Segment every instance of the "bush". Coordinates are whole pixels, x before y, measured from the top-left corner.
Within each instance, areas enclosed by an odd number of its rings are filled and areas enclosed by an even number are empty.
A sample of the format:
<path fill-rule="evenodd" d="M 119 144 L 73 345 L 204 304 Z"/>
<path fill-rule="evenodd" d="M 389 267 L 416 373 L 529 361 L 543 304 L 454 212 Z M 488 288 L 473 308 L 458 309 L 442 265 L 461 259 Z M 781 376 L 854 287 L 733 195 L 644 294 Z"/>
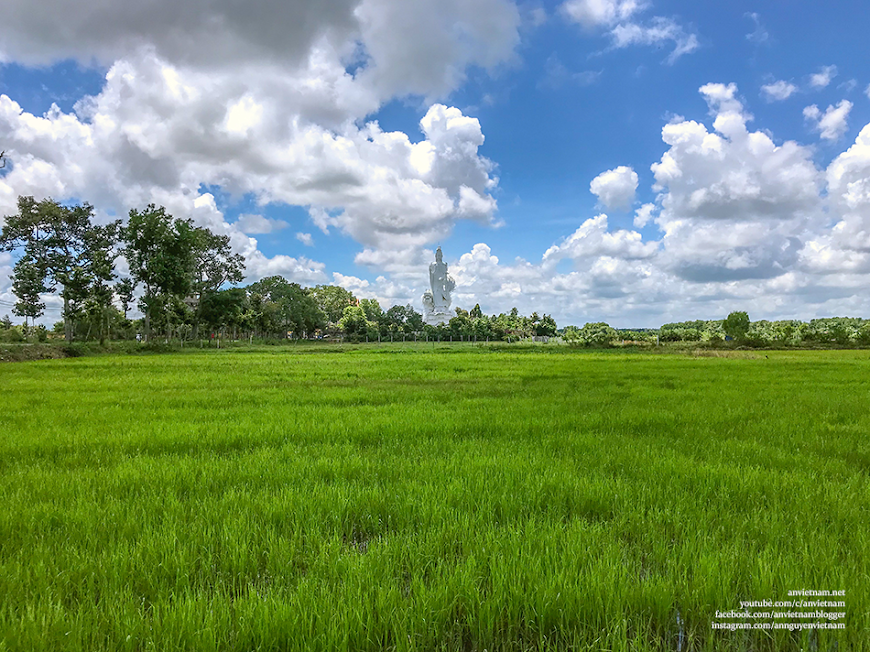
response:
<path fill-rule="evenodd" d="M 617 331 L 604 322 L 588 323 L 581 329 L 571 326 L 565 328 L 563 335 L 563 339 L 571 346 L 600 346 L 598 347 L 610 346 L 614 340 L 618 337 Z"/>
<path fill-rule="evenodd" d="M 745 339 L 750 327 L 750 322 L 748 314 L 743 311 L 736 311 L 729 314 L 723 323 L 723 329 L 727 335 L 737 341 Z"/>
<path fill-rule="evenodd" d="M 13 343 L 23 342 L 26 341 L 22 326 L 18 325 L 7 329 L 0 330 L 0 341 L 4 342 Z"/>

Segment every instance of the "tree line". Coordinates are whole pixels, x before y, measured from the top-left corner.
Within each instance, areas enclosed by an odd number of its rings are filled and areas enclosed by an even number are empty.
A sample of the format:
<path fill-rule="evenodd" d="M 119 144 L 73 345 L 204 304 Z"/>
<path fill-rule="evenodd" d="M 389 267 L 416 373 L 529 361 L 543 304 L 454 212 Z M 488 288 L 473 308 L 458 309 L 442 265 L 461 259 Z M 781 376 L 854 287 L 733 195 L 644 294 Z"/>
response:
<path fill-rule="evenodd" d="M 125 318 L 137 290 L 141 290 L 138 305 L 144 315 L 143 327 L 146 339 L 156 329 L 170 336 L 184 319 L 189 319 L 195 330 L 203 321 L 203 310 L 210 295 L 217 293 L 224 284 L 238 282 L 243 278 L 244 262 L 242 255 L 232 253 L 229 236 L 213 234 L 208 228 L 195 226 L 191 220 L 174 218 L 161 207 L 150 204 L 143 210 L 131 209 L 126 226 L 119 220 L 96 221 L 92 205 L 65 206 L 49 198 L 38 202 L 32 197 L 19 197 L 16 214 L 7 216 L 0 237 L 0 249 L 21 252 L 12 272 L 12 289 L 17 299 L 13 307 L 14 314 L 34 321 L 45 313 L 44 295 L 57 292 L 63 301 L 62 316 L 64 338 L 69 341 L 79 338 L 105 340 L 118 316 L 115 299 L 120 303 Z M 116 262 L 122 255 L 126 261 L 129 274 L 121 279 L 116 272 Z"/>
<path fill-rule="evenodd" d="M 230 287 L 242 281 L 245 268 L 244 257 L 231 251 L 229 236 L 216 234 L 188 219 L 175 218 L 157 205 L 130 210 L 126 225 L 120 220 L 98 220 L 91 204 L 67 206 L 50 199 L 37 201 L 32 197 L 19 197 L 16 214 L 7 216 L 0 237 L 0 250 L 19 252 L 12 274 L 12 290 L 17 299 L 11 311 L 25 320 L 23 328 L 16 331 L 7 315 L 0 323 L 5 339 L 48 338 L 48 330 L 32 325 L 46 313 L 45 295 L 57 293 L 63 302 L 60 320 L 53 329 L 67 341 L 145 338 L 190 340 L 215 335 L 264 339 L 336 336 L 358 341 L 388 338 L 424 337 L 442 340 L 497 340 L 556 335 L 557 325 L 550 315 L 522 316 L 515 307 L 510 313 L 486 316 L 477 304 L 470 312 L 459 308 L 449 323 L 437 327 L 424 324 L 422 315 L 410 305 L 395 305 L 384 311 L 375 299 L 359 299 L 340 286 L 323 285 L 307 288 L 275 275 L 243 287 Z M 135 299 L 143 318 L 127 319 Z M 117 272 L 126 265 L 125 275 Z"/>
<path fill-rule="evenodd" d="M 604 323 L 589 323 L 581 328 L 567 326 L 560 334 L 567 343 L 577 346 L 596 346 L 603 347 L 625 343 L 653 344 L 689 343 L 714 346 L 729 343 L 739 346 L 757 347 L 782 346 L 870 346 L 870 320 L 861 318 L 838 317 L 813 319 L 807 322 L 797 320 L 751 321 L 746 311 L 736 311 L 719 320 L 694 320 L 665 324 L 656 329 L 615 329 Z"/>

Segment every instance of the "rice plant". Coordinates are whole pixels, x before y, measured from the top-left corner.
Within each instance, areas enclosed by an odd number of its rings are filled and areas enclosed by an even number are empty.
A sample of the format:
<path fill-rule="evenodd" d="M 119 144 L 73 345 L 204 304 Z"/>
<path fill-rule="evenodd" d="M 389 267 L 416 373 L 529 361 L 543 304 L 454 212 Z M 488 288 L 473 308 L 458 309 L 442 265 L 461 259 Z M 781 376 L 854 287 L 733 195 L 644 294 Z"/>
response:
<path fill-rule="evenodd" d="M 379 347 L 308 347 L 190 352 L 170 355 L 93 357 L 0 365 L 0 650 L 863 650 L 870 640 L 869 580 L 870 356 L 862 351 L 788 352 L 729 358 L 398 343 Z M 736 609 L 741 601 L 784 600 L 792 589 L 845 590 L 845 630 L 713 630 L 716 612 Z"/>

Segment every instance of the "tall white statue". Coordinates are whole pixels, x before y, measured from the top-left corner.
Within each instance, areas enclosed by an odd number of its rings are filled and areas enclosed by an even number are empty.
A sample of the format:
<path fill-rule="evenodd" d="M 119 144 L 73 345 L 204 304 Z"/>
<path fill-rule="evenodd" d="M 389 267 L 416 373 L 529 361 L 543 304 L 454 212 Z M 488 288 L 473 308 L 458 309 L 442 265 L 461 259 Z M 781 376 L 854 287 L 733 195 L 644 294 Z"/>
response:
<path fill-rule="evenodd" d="M 455 280 L 447 273 L 447 265 L 443 262 L 441 249 L 439 246 L 436 251 L 436 261 L 429 266 L 430 291 L 426 291 L 423 296 L 424 320 L 427 324 L 434 325 L 446 323 L 453 315 L 450 310 L 451 302 L 451 293 L 455 288 Z"/>

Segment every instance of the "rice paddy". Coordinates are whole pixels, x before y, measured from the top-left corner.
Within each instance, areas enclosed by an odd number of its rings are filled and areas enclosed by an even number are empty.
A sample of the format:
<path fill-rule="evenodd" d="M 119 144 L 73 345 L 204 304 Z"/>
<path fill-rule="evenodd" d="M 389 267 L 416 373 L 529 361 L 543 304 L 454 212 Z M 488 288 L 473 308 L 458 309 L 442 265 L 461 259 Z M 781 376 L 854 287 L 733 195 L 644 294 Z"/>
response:
<path fill-rule="evenodd" d="M 840 650 L 870 649 L 870 441 L 870 354 L 866 351 L 800 351 L 722 357 L 463 346 L 397 345 L 341 348 L 324 346 L 195 352 L 167 355 L 95 357 L 0 364 L 0 650 Z M 741 601 L 782 600 L 794 589 L 845 590 L 844 630 L 713 630 L 716 612 L 738 609 Z"/>

